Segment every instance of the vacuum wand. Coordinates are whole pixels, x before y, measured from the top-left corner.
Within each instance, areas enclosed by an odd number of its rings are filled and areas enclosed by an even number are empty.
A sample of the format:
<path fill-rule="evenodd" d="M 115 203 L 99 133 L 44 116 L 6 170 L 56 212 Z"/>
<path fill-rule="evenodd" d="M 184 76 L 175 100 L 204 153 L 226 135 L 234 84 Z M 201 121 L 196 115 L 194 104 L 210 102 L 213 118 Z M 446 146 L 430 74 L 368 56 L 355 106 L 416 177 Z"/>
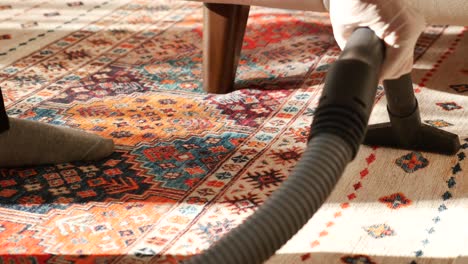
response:
<path fill-rule="evenodd" d="M 316 110 L 311 128 L 309 139 L 310 140 L 314 137 L 325 133 L 337 135 L 349 143 L 353 150 L 353 159 L 357 153 L 358 149 L 364 138 L 370 114 L 373 108 L 381 65 L 383 63 L 385 47 L 382 41 L 369 28 L 358 28 L 352 35 L 348 41 L 346 46 L 337 60 L 331 67 L 327 74 L 323 91 Z"/>
<path fill-rule="evenodd" d="M 262 263 L 267 260 L 302 228 L 323 204 L 335 186 L 349 162 L 353 160 L 357 153 L 360 145 L 365 140 L 373 144 L 408 148 L 425 146 L 423 141 L 409 141 L 399 140 L 404 134 L 404 126 L 413 126 L 409 121 L 420 118 L 416 100 L 406 98 L 405 94 L 413 94 L 411 79 L 408 74 L 397 80 L 386 82 L 386 85 L 396 89 L 388 93 L 393 97 L 405 97 L 394 102 L 390 99 L 389 111 L 391 122 L 380 126 L 368 132 L 366 137 L 368 120 L 374 104 L 376 91 L 381 65 L 384 59 L 384 44 L 369 28 L 358 28 L 349 39 L 338 60 L 334 62 L 327 74 L 324 88 L 312 124 L 308 144 L 301 158 L 288 178 L 257 211 L 242 224 L 224 236 L 202 254 L 193 257 L 185 262 L 192 264 L 216 264 L 220 263 L 233 264 Z M 413 128 L 414 139 L 423 131 L 426 140 L 450 139 L 452 143 L 459 138 L 446 132 L 425 129 Z M 440 152 L 451 153 L 458 147 L 455 143 L 444 148 L 440 145 L 432 149 Z M 385 145 L 385 140 L 391 143 Z"/>

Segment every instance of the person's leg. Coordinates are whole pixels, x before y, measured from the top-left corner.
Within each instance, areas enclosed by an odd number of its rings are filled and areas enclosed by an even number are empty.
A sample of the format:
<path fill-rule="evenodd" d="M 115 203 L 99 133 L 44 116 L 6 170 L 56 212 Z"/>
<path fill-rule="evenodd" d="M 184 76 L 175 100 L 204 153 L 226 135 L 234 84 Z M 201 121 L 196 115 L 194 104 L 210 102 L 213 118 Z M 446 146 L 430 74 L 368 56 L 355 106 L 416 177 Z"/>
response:
<path fill-rule="evenodd" d="M 15 118 L 11 118 L 7 116 L 0 90 L 0 168 L 5 167 L 13 167 L 63 163 L 75 161 L 88 161 L 101 159 L 106 157 L 114 151 L 114 145 L 112 140 L 103 138 L 97 135 L 88 133 L 78 130 L 60 126 L 55 126 L 35 121 L 26 120 Z"/>

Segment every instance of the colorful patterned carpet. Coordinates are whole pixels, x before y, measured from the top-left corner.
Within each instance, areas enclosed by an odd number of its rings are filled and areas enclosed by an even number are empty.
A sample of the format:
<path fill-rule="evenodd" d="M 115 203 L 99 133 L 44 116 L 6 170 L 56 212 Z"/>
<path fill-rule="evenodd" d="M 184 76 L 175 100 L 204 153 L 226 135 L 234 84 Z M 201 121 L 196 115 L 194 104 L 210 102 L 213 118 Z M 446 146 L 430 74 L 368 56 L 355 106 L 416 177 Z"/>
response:
<path fill-rule="evenodd" d="M 326 15 L 254 7 L 251 13 L 238 74 L 235 92 L 224 95 L 208 95 L 201 90 L 201 7 L 199 3 L 163 0 L 0 1 L 0 6 L 0 82 L 6 101 L 8 112 L 12 116 L 81 129 L 114 139 L 119 148 L 110 158 L 97 162 L 0 170 L 0 263 L 175 263 L 206 248 L 254 212 L 288 176 L 305 147 L 309 128 L 328 67 L 339 55 Z M 449 156 L 390 149 L 362 147 L 354 162 L 350 164 L 331 197 L 305 228 L 274 256 L 268 263 L 422 264 L 468 263 L 468 162 L 466 156 L 468 149 L 468 35 L 463 27 L 429 26 L 420 39 L 417 47 L 413 78 L 424 122 L 460 135 L 462 147 L 457 155 Z M 386 121 L 385 98 L 381 88 L 371 122 Z"/>

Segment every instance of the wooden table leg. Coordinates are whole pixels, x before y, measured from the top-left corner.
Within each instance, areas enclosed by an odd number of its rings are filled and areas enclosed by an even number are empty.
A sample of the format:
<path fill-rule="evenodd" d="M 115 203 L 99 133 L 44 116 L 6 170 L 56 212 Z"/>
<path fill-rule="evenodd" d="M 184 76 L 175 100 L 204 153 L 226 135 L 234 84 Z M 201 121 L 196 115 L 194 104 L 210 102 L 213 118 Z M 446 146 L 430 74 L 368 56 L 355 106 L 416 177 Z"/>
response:
<path fill-rule="evenodd" d="M 219 94 L 231 92 L 234 88 L 234 81 L 241 50 L 250 7 L 250 6 L 226 4 L 222 4 L 204 3 L 204 10 L 203 52 L 203 87 L 206 92 Z"/>

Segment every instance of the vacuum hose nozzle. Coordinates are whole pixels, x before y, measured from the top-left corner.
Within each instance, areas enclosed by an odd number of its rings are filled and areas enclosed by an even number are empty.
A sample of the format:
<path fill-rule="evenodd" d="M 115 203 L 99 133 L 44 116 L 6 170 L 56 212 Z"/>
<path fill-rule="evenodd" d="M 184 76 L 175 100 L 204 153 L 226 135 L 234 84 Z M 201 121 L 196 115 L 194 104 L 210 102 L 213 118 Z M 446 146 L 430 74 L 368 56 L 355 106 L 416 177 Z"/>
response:
<path fill-rule="evenodd" d="M 327 74 L 324 88 L 313 121 L 309 140 L 318 135 L 325 133 L 329 133 L 337 135 L 341 137 L 353 147 L 353 157 L 355 156 L 364 137 L 370 114 L 373 108 L 380 70 L 384 55 L 384 46 L 381 40 L 368 28 L 358 28 L 351 36 L 346 47 L 341 54 L 339 58 L 332 66 Z"/>

